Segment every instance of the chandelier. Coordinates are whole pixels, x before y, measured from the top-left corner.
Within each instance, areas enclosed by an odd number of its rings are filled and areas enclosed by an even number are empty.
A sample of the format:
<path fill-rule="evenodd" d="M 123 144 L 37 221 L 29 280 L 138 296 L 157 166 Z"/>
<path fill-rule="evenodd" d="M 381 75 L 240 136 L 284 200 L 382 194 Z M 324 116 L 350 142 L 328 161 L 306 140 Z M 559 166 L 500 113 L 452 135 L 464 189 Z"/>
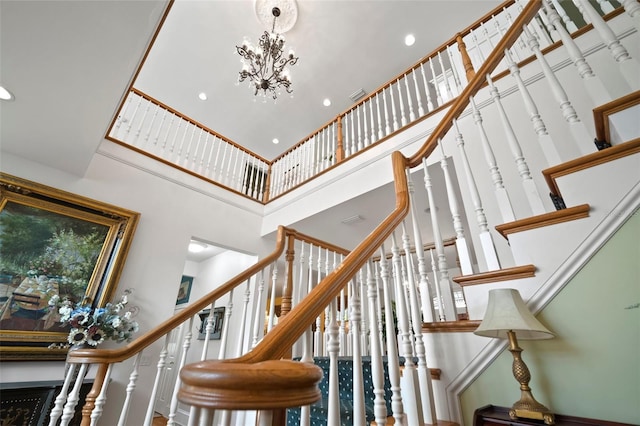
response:
<path fill-rule="evenodd" d="M 290 75 L 286 65 L 295 65 L 298 60 L 292 49 L 285 55 L 283 50 L 285 42 L 284 37 L 280 34 L 275 32 L 276 20 L 281 14 L 280 8 L 274 6 L 271 11 L 273 18 L 273 24 L 271 33 L 265 31 L 260 38 L 255 49 L 246 38 L 241 46 L 236 46 L 237 52 L 242 58 L 242 69 L 239 73 L 239 83 L 249 79 L 251 89 L 255 89 L 254 95 L 258 95 L 261 90 L 264 97 L 270 94 L 275 101 L 282 87 L 288 93 L 292 93 Z"/>

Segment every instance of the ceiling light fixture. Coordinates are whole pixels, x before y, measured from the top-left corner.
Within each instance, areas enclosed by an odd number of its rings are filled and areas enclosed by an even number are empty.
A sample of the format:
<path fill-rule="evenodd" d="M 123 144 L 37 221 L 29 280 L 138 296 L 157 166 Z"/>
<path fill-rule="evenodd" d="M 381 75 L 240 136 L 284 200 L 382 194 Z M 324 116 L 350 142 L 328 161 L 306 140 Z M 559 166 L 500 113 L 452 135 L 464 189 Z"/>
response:
<path fill-rule="evenodd" d="M 207 100 L 208 98 L 206 93 L 205 92 L 201 92 L 198 94 L 198 98 L 203 101 Z"/>
<path fill-rule="evenodd" d="M 203 243 L 195 241 L 192 240 L 189 245 L 188 247 L 188 251 L 192 253 L 199 253 L 203 251 L 207 248 L 207 245 Z"/>
<path fill-rule="evenodd" d="M 254 95 L 258 95 L 261 90 L 264 97 L 269 93 L 275 101 L 280 93 L 280 89 L 284 88 L 287 93 L 292 93 L 290 75 L 286 65 L 295 65 L 298 60 L 292 49 L 285 55 L 283 51 L 285 42 L 284 37 L 275 31 L 277 18 L 282 14 L 280 8 L 274 6 L 271 11 L 273 18 L 273 24 L 271 33 L 265 31 L 258 41 L 258 46 L 254 48 L 246 38 L 241 46 L 236 46 L 237 52 L 242 58 L 243 67 L 239 74 L 239 83 L 249 79 L 251 89 L 255 89 Z"/>
<path fill-rule="evenodd" d="M 331 105 L 331 100 L 327 98 L 326 97 L 323 101 L 323 105 L 327 107 Z"/>
<path fill-rule="evenodd" d="M 3 86 L 0 85 L 0 100 L 5 100 L 7 101 L 14 100 L 14 97 L 10 91 Z"/>
<path fill-rule="evenodd" d="M 405 38 L 405 45 L 408 46 L 412 46 L 415 42 L 415 36 L 412 34 L 408 34 Z"/>
<path fill-rule="evenodd" d="M 279 142 L 280 141 L 276 138 L 275 137 L 272 141 L 273 144 L 278 144 Z"/>

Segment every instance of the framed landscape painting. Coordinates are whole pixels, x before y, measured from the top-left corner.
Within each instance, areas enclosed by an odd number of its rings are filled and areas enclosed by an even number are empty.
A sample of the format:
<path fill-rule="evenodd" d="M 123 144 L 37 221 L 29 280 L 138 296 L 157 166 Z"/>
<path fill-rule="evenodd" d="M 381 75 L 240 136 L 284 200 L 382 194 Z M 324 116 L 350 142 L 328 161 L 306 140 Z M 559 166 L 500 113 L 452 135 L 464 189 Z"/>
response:
<path fill-rule="evenodd" d="M 61 325 L 58 310 L 48 305 L 54 296 L 95 307 L 102 307 L 112 298 L 139 218 L 137 213 L 16 177 L 0 173 L 0 360 L 65 359 L 66 349 L 49 347 L 66 341 L 69 330 Z"/>

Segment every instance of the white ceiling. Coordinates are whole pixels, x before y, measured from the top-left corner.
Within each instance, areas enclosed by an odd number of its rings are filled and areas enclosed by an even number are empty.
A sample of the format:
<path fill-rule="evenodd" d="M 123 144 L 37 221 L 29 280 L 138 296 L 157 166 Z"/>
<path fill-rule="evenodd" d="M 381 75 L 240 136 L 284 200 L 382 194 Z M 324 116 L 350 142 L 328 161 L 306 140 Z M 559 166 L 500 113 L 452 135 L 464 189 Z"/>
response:
<path fill-rule="evenodd" d="M 292 70 L 294 97 L 284 96 L 276 101 L 256 102 L 246 83 L 239 87 L 235 85 L 241 63 L 234 47 L 246 36 L 254 42 L 264 29 L 255 16 L 253 0 L 176 0 L 135 82 L 135 87 L 260 155 L 270 160 L 352 105 L 349 95 L 361 88 L 370 93 L 502 2 L 492 0 L 367 0 L 298 0 L 298 21 L 287 35 L 287 46 L 294 48 L 300 59 Z M 0 102 L 0 142 L 2 151 L 80 176 L 84 175 L 144 57 L 169 2 L 165 0 L 124 1 L 100 0 L 82 2 L 73 0 L 43 1 L 0 0 L 0 83 L 13 92 L 15 101 Z M 407 33 L 415 34 L 417 41 L 411 48 L 403 45 Z M 201 90 L 210 96 L 206 103 L 196 99 Z M 332 107 L 324 107 L 321 102 L 326 96 L 332 100 Z M 282 141 L 278 146 L 270 142 L 275 136 Z M 345 213 L 353 210 L 353 206 L 341 206 Z M 380 198 L 370 195 L 366 199 L 379 202 Z"/>
<path fill-rule="evenodd" d="M 246 81 L 236 86 L 241 63 L 235 48 L 246 37 L 255 45 L 259 36 L 266 28 L 258 21 L 252 0 L 219 1 L 198 1 L 176 0 L 135 83 L 135 87 L 269 160 L 270 161 L 354 104 L 348 96 L 360 89 L 370 93 L 409 67 L 501 2 L 485 0 L 424 0 L 418 1 L 298 0 L 298 20 L 286 35 L 285 53 L 292 47 L 299 58 L 298 63 L 291 67 L 293 97 L 285 93 L 274 103 L 272 99 L 256 98 Z M 410 33 L 415 34 L 416 42 L 411 48 L 404 45 L 404 36 Z M 199 101 L 196 96 L 201 92 L 207 93 L 208 101 Z M 322 103 L 325 98 L 331 99 L 332 105 L 326 108 Z M 270 142 L 274 137 L 281 141 L 277 146 Z M 274 5 L 285 0 L 267 0 Z"/>

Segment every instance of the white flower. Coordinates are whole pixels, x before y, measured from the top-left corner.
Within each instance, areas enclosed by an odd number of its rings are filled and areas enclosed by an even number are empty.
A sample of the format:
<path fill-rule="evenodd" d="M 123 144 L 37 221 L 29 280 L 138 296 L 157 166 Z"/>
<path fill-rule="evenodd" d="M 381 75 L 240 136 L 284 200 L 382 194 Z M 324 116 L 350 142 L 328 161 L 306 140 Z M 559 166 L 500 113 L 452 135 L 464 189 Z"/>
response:
<path fill-rule="evenodd" d="M 119 317 L 117 317 L 112 320 L 111 325 L 115 328 L 119 327 L 122 321 L 121 320 Z"/>
<path fill-rule="evenodd" d="M 71 312 L 72 314 L 72 309 L 70 306 L 66 306 L 66 305 L 59 308 L 59 313 L 61 316 L 61 321 L 63 322 L 69 320 L 70 316 Z"/>

